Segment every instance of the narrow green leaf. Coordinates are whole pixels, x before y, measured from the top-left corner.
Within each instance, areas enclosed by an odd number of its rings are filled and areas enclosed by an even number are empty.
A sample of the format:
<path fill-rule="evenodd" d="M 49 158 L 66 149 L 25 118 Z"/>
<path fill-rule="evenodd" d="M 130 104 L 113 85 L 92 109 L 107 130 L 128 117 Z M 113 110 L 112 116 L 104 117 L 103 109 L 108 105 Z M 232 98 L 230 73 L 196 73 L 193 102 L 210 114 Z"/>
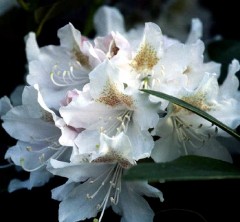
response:
<path fill-rule="evenodd" d="M 150 94 L 163 99 L 170 101 L 170 102 L 182 107 L 200 116 L 209 121 L 220 128 L 228 133 L 237 139 L 240 140 L 240 135 L 239 135 L 232 129 L 216 119 L 212 116 L 198 108 L 182 100 L 172 96 L 168 95 L 164 93 L 150 90 L 146 90 L 144 89 L 140 91 L 142 91 Z"/>
<path fill-rule="evenodd" d="M 39 0 L 27 0 L 29 1 L 23 0 L 17 0 L 17 1 L 23 10 L 24 9 L 26 11 L 31 11 L 35 9 L 38 5 L 39 4 Z"/>
<path fill-rule="evenodd" d="M 172 181 L 195 180 L 202 180 L 225 179 L 240 179 L 240 169 L 236 167 L 232 164 L 219 160 L 214 159 L 206 157 L 194 156 L 190 156 L 181 157 L 173 161 L 164 163 L 141 163 L 129 169 L 124 176 L 124 179 L 129 180 L 137 180 L 160 181 Z"/>
<path fill-rule="evenodd" d="M 31 10 L 30 9 L 30 4 L 25 2 L 24 0 L 17 0 L 17 1 L 22 8 L 27 11 Z"/>

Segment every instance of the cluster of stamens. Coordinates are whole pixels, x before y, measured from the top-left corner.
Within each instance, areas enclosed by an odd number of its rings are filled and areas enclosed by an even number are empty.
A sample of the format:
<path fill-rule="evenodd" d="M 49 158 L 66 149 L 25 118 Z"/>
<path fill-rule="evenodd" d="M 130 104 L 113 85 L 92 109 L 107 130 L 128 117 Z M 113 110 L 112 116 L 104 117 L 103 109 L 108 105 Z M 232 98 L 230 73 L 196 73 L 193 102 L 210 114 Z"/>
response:
<path fill-rule="evenodd" d="M 50 78 L 53 84 L 60 87 L 64 87 L 72 85 L 76 85 L 82 82 L 87 82 L 87 78 L 83 75 L 76 76 L 75 72 L 74 74 L 74 69 L 73 65 L 69 65 L 69 70 L 64 70 L 64 71 L 57 69 L 59 68 L 58 65 L 55 65 L 52 70 L 50 74 Z"/>
<path fill-rule="evenodd" d="M 24 158 L 20 158 L 20 163 L 22 167 L 25 171 L 32 172 L 37 170 L 47 164 L 50 159 L 57 159 L 66 151 L 67 147 L 64 147 L 59 144 L 56 139 L 56 137 L 49 137 L 51 138 L 39 139 L 39 141 L 43 141 L 48 143 L 50 144 L 46 145 L 46 149 L 44 153 L 40 153 L 38 159 L 38 166 L 34 168 L 31 168 L 31 169 L 25 166 L 25 160 Z M 27 146 L 26 149 L 29 152 L 33 152 L 38 153 L 39 151 L 40 150 L 35 150 L 31 147 L 33 146 Z M 54 151 L 53 153 L 49 153 L 47 152 L 52 152 L 50 151 Z M 35 140 L 37 140 L 36 138 Z M 47 154 L 49 155 L 46 155 Z"/>
<path fill-rule="evenodd" d="M 210 128 L 214 127 L 214 125 L 209 126 L 205 126 L 202 124 L 200 124 L 196 127 L 190 124 L 185 123 L 181 118 L 174 116 L 176 117 L 171 117 L 172 122 L 177 136 L 178 141 L 183 145 L 185 155 L 186 155 L 190 154 L 188 152 L 187 145 L 189 145 L 194 148 L 199 149 L 204 146 L 205 143 L 213 137 L 215 137 L 218 132 L 218 127 L 217 129 L 216 125 L 214 130 L 213 133 L 208 132 L 211 131 Z M 204 126 L 205 130 L 202 130 Z M 208 130 L 206 130 L 208 127 L 210 129 Z"/>
<path fill-rule="evenodd" d="M 119 115 L 116 117 L 111 117 L 113 116 L 108 117 L 108 121 L 112 122 L 110 123 L 112 124 L 108 124 L 108 127 L 104 126 L 101 126 L 99 129 L 100 133 L 103 133 L 109 136 L 115 136 L 122 132 L 125 132 L 127 129 L 133 113 L 133 111 L 127 110 L 125 111 L 124 111 Z M 99 120 L 101 120 L 104 118 L 100 117 L 99 116 Z"/>
<path fill-rule="evenodd" d="M 101 214 L 99 218 L 99 222 L 101 222 L 105 210 L 109 201 L 113 204 L 116 205 L 118 204 L 120 192 L 121 192 L 121 177 L 123 172 L 123 168 L 118 164 L 116 164 L 93 180 L 90 179 L 89 182 L 90 185 L 96 183 L 100 181 L 100 184 L 96 191 L 92 194 L 87 193 L 86 196 L 87 199 L 90 200 L 94 199 L 96 196 L 103 192 L 103 188 L 107 186 L 108 186 L 108 188 L 102 202 L 97 204 L 96 208 L 100 211 L 101 210 L 102 210 Z"/>

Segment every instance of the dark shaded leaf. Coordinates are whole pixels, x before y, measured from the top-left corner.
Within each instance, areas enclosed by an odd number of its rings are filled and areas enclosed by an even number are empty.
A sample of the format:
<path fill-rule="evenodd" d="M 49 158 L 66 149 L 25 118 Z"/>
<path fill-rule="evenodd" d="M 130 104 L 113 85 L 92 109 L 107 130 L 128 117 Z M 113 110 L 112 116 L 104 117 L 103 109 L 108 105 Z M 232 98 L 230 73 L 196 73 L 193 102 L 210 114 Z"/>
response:
<path fill-rule="evenodd" d="M 206 157 L 194 156 L 190 156 L 181 157 L 173 161 L 164 163 L 141 163 L 129 169 L 124 176 L 124 179 L 129 180 L 137 180 L 160 181 L 173 181 L 196 180 L 202 180 L 225 179 L 240 179 L 240 169 L 236 167 L 232 164 L 219 160 L 214 159 Z"/>

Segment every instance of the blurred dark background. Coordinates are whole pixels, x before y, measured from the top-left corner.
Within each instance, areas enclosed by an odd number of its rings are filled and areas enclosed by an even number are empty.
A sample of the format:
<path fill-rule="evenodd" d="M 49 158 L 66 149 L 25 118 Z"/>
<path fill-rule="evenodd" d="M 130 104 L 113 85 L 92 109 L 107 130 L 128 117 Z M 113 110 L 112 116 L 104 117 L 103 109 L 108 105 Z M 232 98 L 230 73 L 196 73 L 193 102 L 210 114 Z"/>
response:
<path fill-rule="evenodd" d="M 170 10 L 170 15 L 174 17 L 173 11 L 184 10 L 183 5 L 187 5 L 191 1 L 177 0 L 175 4 L 168 6 L 168 0 L 155 0 L 151 1 L 143 0 L 129 1 L 125 0 L 121 1 L 115 0 L 104 1 L 96 0 L 73 0 L 71 5 L 70 0 L 66 11 L 60 7 L 56 13 L 44 23 L 41 30 L 39 29 L 42 20 L 52 5 L 59 1 L 50 0 L 38 1 L 28 0 L 19 2 L 23 4 L 10 9 L 0 16 L 0 51 L 1 55 L 0 66 L 1 66 L 0 73 L 0 97 L 5 95 L 9 96 L 16 86 L 25 83 L 26 63 L 24 36 L 30 31 L 39 32 L 38 39 L 39 46 L 50 44 L 58 44 L 58 40 L 56 34 L 59 28 L 70 22 L 79 30 L 90 37 L 93 37 L 95 33 L 92 23 L 92 16 L 99 5 L 105 4 L 117 7 L 122 13 L 126 20 L 126 29 L 140 22 L 151 21 L 159 21 L 161 24 L 161 15 Z M 149 202 L 156 213 L 155 221 L 165 222 L 178 220 L 179 221 L 191 222 L 206 221 L 210 222 L 219 221 L 226 221 L 230 222 L 239 221 L 239 211 L 238 202 L 240 198 L 240 180 L 217 180 L 215 181 L 181 182 L 168 182 L 156 185 L 163 191 L 165 199 L 165 203 L 159 203 L 159 200 L 148 198 Z M 0 169 L 0 221 L 4 222 L 23 221 L 28 222 L 32 221 L 57 222 L 58 202 L 51 199 L 51 189 L 61 184 L 65 181 L 63 178 L 54 178 L 46 186 L 39 188 L 35 188 L 30 191 L 26 190 L 21 190 L 10 193 L 7 192 L 7 185 L 11 179 L 17 176 L 23 179 L 27 177 L 27 173 L 18 173 L 13 166 L 5 169 Z M 201 11 L 190 10 L 192 16 L 205 15 L 202 10 L 207 10 L 209 21 L 203 24 L 209 27 L 203 35 L 207 43 L 216 36 L 222 36 L 223 39 L 229 40 L 239 43 L 240 37 L 237 1 L 230 0 L 226 1 L 222 0 L 214 1 L 200 0 L 198 6 Z M 4 155 L 7 148 L 14 145 L 16 141 L 9 137 L 1 127 L 0 132 L 0 165 L 8 164 L 4 159 Z M 120 221 L 120 217 L 113 214 L 111 210 L 107 210 L 105 215 L 103 221 Z M 235 162 L 238 166 L 240 160 L 236 156 Z M 183 24 L 183 27 L 189 28 L 189 24 Z M 187 16 L 183 13 L 183 17 Z"/>

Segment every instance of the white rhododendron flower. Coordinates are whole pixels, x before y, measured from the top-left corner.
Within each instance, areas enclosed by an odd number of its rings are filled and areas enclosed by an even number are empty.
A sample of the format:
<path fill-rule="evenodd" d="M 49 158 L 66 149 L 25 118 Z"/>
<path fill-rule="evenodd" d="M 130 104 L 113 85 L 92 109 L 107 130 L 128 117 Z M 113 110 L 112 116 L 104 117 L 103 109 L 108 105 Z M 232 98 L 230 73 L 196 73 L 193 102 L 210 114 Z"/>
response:
<path fill-rule="evenodd" d="M 101 133 L 113 138 L 116 139 L 119 134 L 125 134 L 130 143 L 136 160 L 150 156 L 153 145 L 153 139 L 148 131 L 148 129 L 155 127 L 159 119 L 157 112 L 158 110 L 158 105 L 149 103 L 148 96 L 135 89 L 124 88 L 124 84 L 119 79 L 120 74 L 118 69 L 114 68 L 110 62 L 106 61 L 90 73 L 90 84 L 87 90 L 83 92 L 77 91 L 78 95 L 74 96 L 69 104 L 60 108 L 60 113 L 67 125 L 77 129 L 84 128 L 85 130 L 81 132 L 74 141 L 75 147 L 73 154 L 84 154 L 84 152 L 94 152 L 102 145 L 98 143 Z"/>
<path fill-rule="evenodd" d="M 2 116 L 3 124 L 3 128 L 14 138 L 18 140 L 17 144 L 9 149 L 6 153 L 5 158 L 10 158 L 16 165 L 20 166 L 25 170 L 31 172 L 29 180 L 22 182 L 18 180 L 13 180 L 10 185 L 9 190 L 11 191 L 25 187 L 29 189 L 35 186 L 40 186 L 47 182 L 52 175 L 46 170 L 46 164 L 50 158 L 54 158 L 58 159 L 66 150 L 72 148 L 60 146 L 58 139 L 61 133 L 59 129 L 55 126 L 54 121 L 55 115 L 52 111 L 44 109 L 44 104 L 40 105 L 39 102 L 42 103 L 41 98 L 37 91 L 34 87 L 29 86 L 24 88 L 22 99 L 22 105 L 11 108 L 6 114 Z"/>
<path fill-rule="evenodd" d="M 152 156 L 155 161 L 159 162 L 172 160 L 182 155 L 188 155 L 192 154 L 206 156 L 231 162 L 231 157 L 227 150 L 216 140 L 216 136 L 229 136 L 225 132 L 219 129 L 211 123 L 199 116 L 187 110 L 175 105 L 170 104 L 168 108 L 168 112 L 166 116 L 159 124 L 157 128 L 157 135 L 161 138 L 155 143 L 155 147 L 152 153 Z M 192 91 L 187 90 L 183 90 L 179 97 L 181 99 L 210 114 L 225 124 L 234 129 L 239 125 L 240 121 L 239 113 L 240 103 L 237 99 L 239 95 L 238 88 L 239 82 L 235 74 L 240 69 L 239 62 L 234 59 L 232 63 L 229 67 L 229 71 L 228 76 L 221 87 L 218 86 L 216 75 L 207 73 L 203 77 L 197 89 Z"/>
<path fill-rule="evenodd" d="M 74 222 L 96 217 L 101 221 L 107 208 L 112 207 L 113 211 L 122 216 L 121 222 L 140 222 L 153 221 L 154 213 L 143 196 L 154 197 L 164 200 L 161 191 L 144 181 L 125 181 L 122 176 L 131 168 L 144 161 L 167 162 L 182 156 L 191 155 L 204 156 L 232 162 L 231 154 L 219 138 L 228 136 L 225 132 L 203 118 L 166 100 L 143 92 L 142 89 L 148 89 L 164 93 L 178 98 L 208 113 L 229 127 L 235 129 L 240 123 L 240 103 L 239 82 L 236 75 L 240 68 L 239 62 L 235 60 L 230 64 L 228 74 L 223 84 L 219 86 L 220 64 L 205 60 L 204 55 L 204 43 L 199 39 L 202 34 L 202 23 L 197 19 L 193 20 L 189 35 L 185 43 L 165 36 L 158 25 L 150 22 L 128 31 L 124 28 L 124 20 L 120 12 L 114 8 L 103 6 L 96 13 L 94 20 L 97 36 L 91 40 L 85 37 L 70 23 L 58 30 L 59 45 L 38 46 L 35 34 L 31 32 L 26 38 L 26 50 L 28 65 L 28 72 L 26 79 L 29 85 L 24 88 L 21 105 L 13 106 L 7 96 L 0 99 L 0 112 L 4 129 L 17 141 L 16 145 L 8 149 L 5 157 L 24 170 L 30 172 L 30 178 L 26 181 L 12 180 L 9 187 L 10 191 L 22 188 L 30 188 L 44 184 L 54 175 L 68 178 L 66 183 L 52 190 L 52 198 L 61 201 L 59 209 L 59 222 Z"/>
<path fill-rule="evenodd" d="M 87 75 L 95 66 L 101 62 L 101 60 L 94 50 L 92 45 L 85 37 L 81 36 L 80 32 L 74 28 L 72 24 L 68 24 L 57 32 L 60 39 L 60 45 L 58 46 L 51 45 L 39 48 L 36 41 L 36 37 L 34 33 L 29 34 L 26 39 L 26 49 L 29 73 L 27 76 L 27 82 L 31 85 L 38 84 L 47 106 L 54 109 L 59 109 L 60 101 L 64 96 L 67 91 L 73 88 L 81 89 L 89 80 Z"/>
<path fill-rule="evenodd" d="M 137 221 L 144 222 L 153 220 L 154 214 L 146 200 L 141 196 L 143 195 L 151 197 L 157 197 L 163 200 L 161 192 L 157 189 L 147 184 L 147 182 L 128 182 L 122 181 L 121 176 L 124 171 L 119 164 L 105 164 L 101 165 L 97 164 L 88 164 L 70 165 L 65 167 L 65 170 L 61 170 L 61 175 L 67 177 L 76 170 L 75 180 L 70 180 L 65 184 L 53 190 L 53 198 L 61 201 L 59 212 L 59 221 L 75 221 L 84 220 L 88 218 L 96 217 L 98 212 L 103 211 L 100 215 L 99 221 L 101 221 L 104 212 L 107 207 L 112 206 L 113 211 L 122 216 L 122 220 L 128 222 Z M 82 171 L 86 174 L 85 176 L 90 178 L 81 183 Z M 52 172 L 58 175 L 59 168 L 52 171 Z"/>
<path fill-rule="evenodd" d="M 142 196 L 157 197 L 163 202 L 163 195 L 159 190 L 151 186 L 144 181 L 134 182 L 130 182 L 122 181 L 122 176 L 126 170 L 134 164 L 134 160 L 129 157 L 130 150 L 122 150 L 118 143 L 112 141 L 110 144 L 103 145 L 98 151 L 103 154 L 90 162 L 84 161 L 80 161 L 77 163 L 69 163 L 52 160 L 48 170 L 56 175 L 67 177 L 68 181 L 63 185 L 53 190 L 52 194 L 54 199 L 61 201 L 59 212 L 59 221 L 66 222 L 83 220 L 89 218 L 96 217 L 100 210 L 99 222 L 102 221 L 105 209 L 111 206 L 115 213 L 122 215 L 122 220 L 127 222 L 136 221 L 153 221 L 154 214 L 147 202 Z M 113 149 L 109 149 L 108 145 L 112 145 Z"/>

